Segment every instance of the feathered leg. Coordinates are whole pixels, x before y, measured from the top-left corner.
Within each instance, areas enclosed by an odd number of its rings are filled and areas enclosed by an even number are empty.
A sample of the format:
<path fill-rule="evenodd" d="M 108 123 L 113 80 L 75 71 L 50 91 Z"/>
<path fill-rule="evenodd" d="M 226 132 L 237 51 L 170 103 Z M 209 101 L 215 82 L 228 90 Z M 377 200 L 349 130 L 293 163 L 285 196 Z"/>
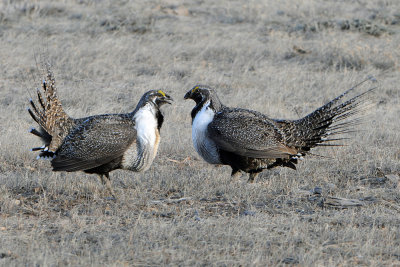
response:
<path fill-rule="evenodd" d="M 248 183 L 254 183 L 255 180 L 258 176 L 260 172 L 251 172 L 253 173 L 249 173 L 249 176 Z"/>
<path fill-rule="evenodd" d="M 234 169 L 232 169 L 231 177 L 233 181 L 236 181 L 240 179 L 238 178 L 240 178 L 242 174 L 240 170 Z"/>
<path fill-rule="evenodd" d="M 109 173 L 104 173 L 106 174 L 100 174 L 99 176 L 102 184 L 107 186 L 107 188 L 109 192 L 114 199 L 116 199 L 112 186 L 111 181 L 109 175 Z"/>

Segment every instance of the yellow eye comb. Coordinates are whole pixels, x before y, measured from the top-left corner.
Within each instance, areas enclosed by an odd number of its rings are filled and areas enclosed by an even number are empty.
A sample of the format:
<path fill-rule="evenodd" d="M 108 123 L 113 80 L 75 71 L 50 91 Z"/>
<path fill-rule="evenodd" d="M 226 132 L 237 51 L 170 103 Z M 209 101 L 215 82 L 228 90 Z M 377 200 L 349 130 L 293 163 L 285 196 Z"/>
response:
<path fill-rule="evenodd" d="M 164 98 L 166 95 L 162 90 L 158 90 L 159 95 L 160 93 Z"/>
<path fill-rule="evenodd" d="M 191 92 L 194 93 L 195 91 L 199 89 L 199 87 L 197 86 L 193 88 Z"/>

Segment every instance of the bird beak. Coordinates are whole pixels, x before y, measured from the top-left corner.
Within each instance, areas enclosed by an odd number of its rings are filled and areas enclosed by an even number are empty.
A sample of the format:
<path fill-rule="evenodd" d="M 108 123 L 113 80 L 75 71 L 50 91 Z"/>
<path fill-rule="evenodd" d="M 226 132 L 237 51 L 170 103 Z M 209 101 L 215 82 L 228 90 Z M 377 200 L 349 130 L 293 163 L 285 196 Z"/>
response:
<path fill-rule="evenodd" d="M 192 94 L 192 90 L 190 90 L 185 94 L 184 98 L 185 100 L 190 99 Z"/>
<path fill-rule="evenodd" d="M 172 104 L 173 100 L 172 97 L 168 96 L 170 95 L 165 94 L 165 96 L 161 98 L 162 101 L 168 104 Z"/>

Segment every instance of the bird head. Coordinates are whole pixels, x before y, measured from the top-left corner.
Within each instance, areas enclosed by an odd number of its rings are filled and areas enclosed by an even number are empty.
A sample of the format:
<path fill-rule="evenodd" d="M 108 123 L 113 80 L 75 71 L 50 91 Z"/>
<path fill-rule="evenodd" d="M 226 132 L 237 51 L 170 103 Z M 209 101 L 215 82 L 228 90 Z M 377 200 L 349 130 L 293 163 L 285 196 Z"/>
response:
<path fill-rule="evenodd" d="M 166 94 L 161 90 L 150 90 L 143 95 L 137 105 L 133 113 L 134 115 L 140 108 L 144 107 L 149 104 L 154 108 L 158 110 L 162 105 L 167 104 L 171 104 L 173 100 L 170 96 Z"/>
<path fill-rule="evenodd" d="M 195 101 L 196 105 L 192 112 L 192 116 L 200 109 L 201 109 L 204 104 L 209 102 L 209 107 L 213 109 L 216 112 L 220 110 L 223 106 L 216 93 L 215 90 L 207 86 L 201 85 L 196 85 L 185 94 L 184 99 L 191 99 Z"/>
<path fill-rule="evenodd" d="M 173 99 L 171 97 L 161 90 L 152 90 L 147 92 L 142 96 L 142 98 L 145 103 L 152 103 L 159 107 L 165 104 L 172 104 Z"/>
<path fill-rule="evenodd" d="M 213 94 L 215 94 L 214 90 L 206 86 L 200 85 L 196 85 L 185 94 L 184 99 L 191 99 L 195 101 L 198 104 L 205 101 L 209 100 Z"/>

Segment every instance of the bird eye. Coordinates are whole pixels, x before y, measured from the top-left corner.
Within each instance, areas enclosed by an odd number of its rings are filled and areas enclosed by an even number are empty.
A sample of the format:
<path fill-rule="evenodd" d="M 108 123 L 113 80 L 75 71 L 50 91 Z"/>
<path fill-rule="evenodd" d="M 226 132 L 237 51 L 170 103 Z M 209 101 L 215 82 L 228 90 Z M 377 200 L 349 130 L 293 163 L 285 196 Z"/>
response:
<path fill-rule="evenodd" d="M 197 86 L 193 88 L 191 92 L 193 93 L 199 89 L 199 87 Z"/>

